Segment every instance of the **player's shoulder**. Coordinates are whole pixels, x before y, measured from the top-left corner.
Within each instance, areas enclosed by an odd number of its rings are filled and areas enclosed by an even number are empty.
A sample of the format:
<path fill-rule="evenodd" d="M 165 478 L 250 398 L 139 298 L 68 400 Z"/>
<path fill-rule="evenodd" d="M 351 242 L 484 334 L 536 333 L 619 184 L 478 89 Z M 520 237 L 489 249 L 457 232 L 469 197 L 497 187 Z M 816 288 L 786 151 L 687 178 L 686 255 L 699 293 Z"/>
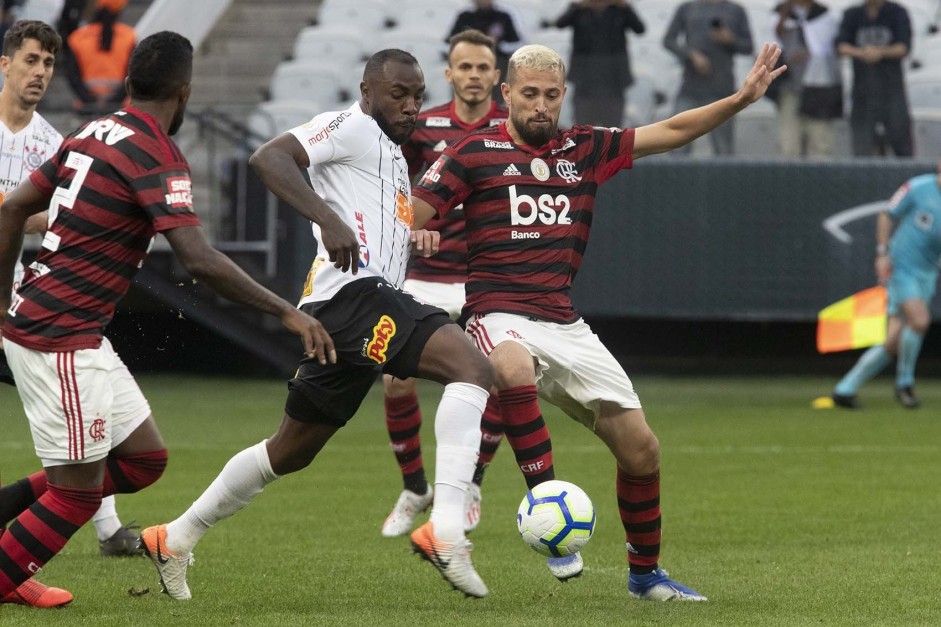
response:
<path fill-rule="evenodd" d="M 52 141 L 61 142 L 63 137 L 55 127 L 38 112 L 34 112 L 31 122 L 34 130 L 34 134 L 47 135 Z"/>
<path fill-rule="evenodd" d="M 498 125 L 479 128 L 471 131 L 458 140 L 453 143 L 451 147 L 453 151 L 459 154 L 463 154 L 472 153 L 495 149 L 514 150 L 518 148 L 515 145 L 504 132 L 502 126 Z"/>
<path fill-rule="evenodd" d="M 371 135 L 376 125 L 372 118 L 363 114 L 358 103 L 348 109 L 327 111 L 317 114 L 309 121 L 289 131 L 297 136 L 306 137 L 311 144 L 317 143 L 331 137 L 335 139 L 361 135 L 367 132 Z"/>
<path fill-rule="evenodd" d="M 906 183 L 907 189 L 913 192 L 921 193 L 923 192 L 936 190 L 938 186 L 938 174 L 923 174 L 911 178 Z"/>

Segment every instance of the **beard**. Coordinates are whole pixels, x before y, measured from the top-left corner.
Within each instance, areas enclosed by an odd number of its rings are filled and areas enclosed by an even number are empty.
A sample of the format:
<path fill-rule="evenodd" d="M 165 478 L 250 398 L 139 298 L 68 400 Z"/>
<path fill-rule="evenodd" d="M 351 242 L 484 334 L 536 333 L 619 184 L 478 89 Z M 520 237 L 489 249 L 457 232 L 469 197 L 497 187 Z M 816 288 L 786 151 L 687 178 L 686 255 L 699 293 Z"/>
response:
<path fill-rule="evenodd" d="M 525 144 L 534 148 L 539 148 L 547 143 L 556 136 L 558 129 L 557 123 L 553 123 L 545 126 L 532 127 L 526 124 L 526 121 L 511 115 L 511 120 L 516 131 Z"/>
<path fill-rule="evenodd" d="M 167 130 L 167 134 L 171 136 L 175 135 L 182 125 L 184 120 L 185 107 L 180 107 L 174 115 Z"/>
<path fill-rule="evenodd" d="M 370 114 L 374 119 L 380 128 L 395 144 L 400 145 L 406 142 L 411 135 L 414 129 L 414 123 L 407 129 L 390 123 L 388 119 L 379 111 L 375 111 Z"/>

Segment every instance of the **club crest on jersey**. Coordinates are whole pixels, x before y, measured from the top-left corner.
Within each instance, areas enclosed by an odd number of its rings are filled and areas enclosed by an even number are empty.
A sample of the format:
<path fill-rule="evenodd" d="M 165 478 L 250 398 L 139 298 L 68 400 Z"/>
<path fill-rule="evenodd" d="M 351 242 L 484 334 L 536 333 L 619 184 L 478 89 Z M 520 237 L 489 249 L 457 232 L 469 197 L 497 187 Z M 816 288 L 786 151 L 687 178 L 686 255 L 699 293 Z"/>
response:
<path fill-rule="evenodd" d="M 425 123 L 427 127 L 451 127 L 451 119 L 447 117 L 430 117 L 426 119 Z"/>
<path fill-rule="evenodd" d="M 397 330 L 396 325 L 393 319 L 387 315 L 382 315 L 378 322 L 373 328 L 372 338 L 365 347 L 364 352 L 365 356 L 379 364 L 385 363 L 387 358 L 386 355 L 389 345 Z"/>
<path fill-rule="evenodd" d="M 571 162 L 566 160 L 558 160 L 556 167 L 557 174 L 567 182 L 572 183 L 580 181 L 581 177 L 577 172 L 575 165 Z"/>
<path fill-rule="evenodd" d="M 43 155 L 39 151 L 38 147 L 34 147 L 33 149 L 26 153 L 25 160 L 25 165 L 27 169 L 31 171 L 34 170 L 42 164 L 44 160 Z"/>
<path fill-rule="evenodd" d="M 540 181 L 547 181 L 550 175 L 550 170 L 546 162 L 539 158 L 535 158 L 531 161 L 530 168 L 533 176 Z"/>
<path fill-rule="evenodd" d="M 192 210 L 192 183 L 188 176 L 178 176 L 176 177 L 167 177 L 166 182 L 166 191 L 165 196 L 166 204 L 175 209 L 180 209 L 182 208 Z"/>

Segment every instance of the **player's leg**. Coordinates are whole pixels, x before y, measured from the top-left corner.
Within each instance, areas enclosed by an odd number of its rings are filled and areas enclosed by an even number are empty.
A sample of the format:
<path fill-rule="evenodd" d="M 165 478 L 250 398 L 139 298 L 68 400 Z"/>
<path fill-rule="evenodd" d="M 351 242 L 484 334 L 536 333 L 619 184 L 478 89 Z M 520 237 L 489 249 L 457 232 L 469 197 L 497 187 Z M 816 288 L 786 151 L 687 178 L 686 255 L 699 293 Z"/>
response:
<path fill-rule="evenodd" d="M 536 348 L 527 342 L 527 334 L 532 327 L 534 333 L 540 332 L 523 317 L 501 314 L 492 314 L 474 319 L 468 324 L 467 333 L 481 351 L 488 356 L 493 366 L 502 424 L 521 471 L 529 488 L 555 478 L 550 436 L 538 402 L 536 381 L 537 361 L 532 352 Z"/>
<path fill-rule="evenodd" d="M 426 510 L 432 504 L 433 492 L 425 476 L 421 451 L 420 430 L 422 421 L 414 378 L 398 379 L 389 375 L 383 375 L 386 422 L 392 449 L 403 477 L 403 489 L 395 505 L 383 524 L 381 532 L 384 537 L 396 537 L 411 531 L 415 515 Z"/>
<path fill-rule="evenodd" d="M 832 397 L 836 406 L 851 409 L 857 409 L 861 407 L 856 395 L 859 387 L 864 383 L 875 377 L 891 363 L 897 349 L 898 339 L 903 325 L 899 316 L 890 314 L 887 325 L 887 341 L 883 344 L 869 348 L 862 354 L 854 365 L 835 386 Z"/>
<path fill-rule="evenodd" d="M 186 578 L 187 568 L 192 560 L 192 552 L 198 542 L 213 525 L 237 513 L 261 493 L 266 486 L 286 474 L 296 472 L 308 466 L 334 433 L 354 415 L 375 379 L 376 370 L 340 363 L 322 367 L 316 359 L 304 359 L 290 384 L 284 415 L 277 431 L 273 436 L 241 451 L 230 459 L 213 482 L 181 516 L 166 524 L 146 528 L 141 535 L 141 543 L 157 569 L 165 592 L 173 599 L 186 600 L 192 597 Z"/>
<path fill-rule="evenodd" d="M 465 493 L 472 478 L 479 451 L 481 419 L 493 380 L 491 365 L 467 340 L 460 328 L 442 312 L 417 321 L 405 347 L 386 365 L 386 371 L 401 377 L 413 375 L 442 383 L 445 387 L 435 418 L 436 453 L 435 470 L 435 498 L 429 521 L 411 534 L 414 550 L 431 562 L 454 587 L 470 596 L 482 597 L 488 593 L 487 588 L 474 569 L 469 557 L 470 545 L 464 535 L 464 517 Z"/>
<path fill-rule="evenodd" d="M 108 372 L 114 356 L 108 344 L 98 349 L 56 353 L 44 353 L 27 349 L 7 340 L 5 349 L 30 425 L 37 454 L 44 466 L 43 485 L 36 491 L 41 493 L 36 500 L 20 513 L 0 538 L 0 602 L 23 602 L 17 592 L 27 580 L 62 549 L 68 540 L 99 508 L 102 496 L 106 457 L 112 445 L 111 419 L 113 394 Z"/>
<path fill-rule="evenodd" d="M 930 314 L 927 301 L 919 299 L 910 299 L 900 304 L 905 320 L 905 324 L 899 335 L 898 344 L 898 356 L 895 386 L 895 394 L 898 401 L 906 408 L 914 409 L 920 406 L 920 402 L 913 392 L 915 367 L 921 348 L 924 336 L 930 325 Z"/>
<path fill-rule="evenodd" d="M 481 430 L 480 451 L 474 474 L 465 496 L 465 532 L 473 531 L 478 526 L 482 513 L 481 507 L 482 503 L 481 487 L 486 469 L 492 461 L 498 447 L 503 438 L 504 432 L 498 398 L 495 394 L 490 394 L 481 421 Z"/>
<path fill-rule="evenodd" d="M 629 593 L 636 598 L 647 600 L 670 600 L 703 601 L 707 598 L 692 589 L 672 580 L 659 566 L 661 536 L 659 442 L 647 424 L 643 410 L 639 408 L 626 409 L 604 401 L 601 407 L 601 413 L 595 425 L 595 431 L 613 453 L 617 462 L 616 490 L 619 513 L 626 534 L 629 569 L 628 586 Z"/>
<path fill-rule="evenodd" d="M 115 497 L 112 495 L 103 497 L 101 506 L 92 518 L 99 542 L 99 548 L 101 556 L 124 556 L 141 554 L 137 546 L 137 536 L 134 525 L 122 525 L 116 510 Z M 36 473 L 32 480 L 28 477 L 0 489 L 0 520 L 4 525 L 34 502 L 46 490 L 45 472 Z M 5 354 L 0 349 L 0 382 L 16 385 L 6 360 Z M 32 486 L 37 483 L 37 490 Z"/>

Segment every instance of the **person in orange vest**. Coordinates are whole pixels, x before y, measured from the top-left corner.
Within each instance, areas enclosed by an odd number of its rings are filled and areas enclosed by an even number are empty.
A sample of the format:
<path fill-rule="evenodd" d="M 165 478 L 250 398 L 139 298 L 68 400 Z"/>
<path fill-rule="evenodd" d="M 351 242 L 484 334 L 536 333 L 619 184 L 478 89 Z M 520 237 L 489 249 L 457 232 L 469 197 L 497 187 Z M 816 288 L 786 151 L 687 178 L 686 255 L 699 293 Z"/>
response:
<path fill-rule="evenodd" d="M 118 106 L 125 100 L 124 78 L 127 74 L 128 61 L 136 42 L 134 28 L 116 20 L 126 4 L 126 0 L 96 0 L 96 12 L 89 23 L 73 31 L 67 38 L 66 65 L 70 85 L 77 96 L 76 108 L 98 114 L 111 107 Z"/>

